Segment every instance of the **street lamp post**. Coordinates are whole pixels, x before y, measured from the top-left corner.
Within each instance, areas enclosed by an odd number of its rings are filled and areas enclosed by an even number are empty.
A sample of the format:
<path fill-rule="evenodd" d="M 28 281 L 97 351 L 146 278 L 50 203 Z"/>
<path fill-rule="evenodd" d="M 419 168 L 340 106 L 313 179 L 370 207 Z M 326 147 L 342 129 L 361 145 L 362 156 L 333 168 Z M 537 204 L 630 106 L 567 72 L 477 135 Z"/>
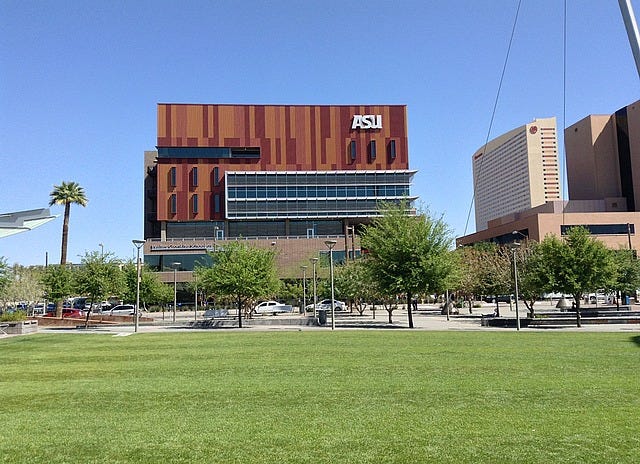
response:
<path fill-rule="evenodd" d="M 103 243 L 99 243 L 98 246 L 100 246 L 101 250 L 101 259 L 104 255 L 104 247 Z"/>
<path fill-rule="evenodd" d="M 351 242 L 351 260 L 355 260 L 355 227 L 356 226 L 352 225 L 346 228 L 348 234 L 350 234 Z M 348 243 L 346 244 L 348 248 Z M 347 240 L 348 241 L 348 237 Z"/>
<path fill-rule="evenodd" d="M 310 258 L 310 260 L 313 266 L 313 287 L 314 309 L 314 318 L 318 317 L 317 316 L 317 301 L 316 280 L 316 265 L 319 259 L 319 258 L 315 257 L 314 258 Z"/>
<path fill-rule="evenodd" d="M 198 301 L 198 294 L 197 279 L 197 275 L 195 271 L 194 270 L 193 274 L 195 286 L 195 296 L 194 317 L 194 321 L 197 321 Z"/>
<path fill-rule="evenodd" d="M 306 310 L 306 270 L 309 266 L 304 265 L 300 267 L 303 271 L 303 305 L 301 309 L 300 313 L 304 314 Z"/>
<path fill-rule="evenodd" d="M 515 301 L 516 323 L 516 328 L 519 332 L 520 329 L 519 308 L 518 300 L 519 300 L 518 282 L 517 259 L 516 251 L 520 246 L 520 242 L 513 242 L 510 246 L 512 251 L 513 259 L 514 276 L 515 296 Z"/>
<path fill-rule="evenodd" d="M 137 255 L 136 262 L 137 274 L 136 297 L 136 304 L 134 312 L 134 332 L 138 332 L 139 318 L 140 291 L 141 271 L 140 254 L 140 250 L 143 246 L 145 242 L 144 240 L 131 240 L 137 249 Z"/>
<path fill-rule="evenodd" d="M 181 263 L 179 262 L 173 262 L 171 265 L 173 269 L 174 273 L 174 280 L 174 296 L 173 315 L 172 320 L 175 324 L 176 320 L 177 297 L 177 280 L 176 278 L 177 274 L 177 270 Z"/>
<path fill-rule="evenodd" d="M 332 330 L 335 330 L 335 303 L 334 280 L 333 252 L 333 249 L 337 242 L 334 240 L 326 240 L 325 245 L 329 248 L 330 256 L 330 275 L 331 297 L 331 302 L 332 302 L 331 306 L 332 326 Z"/>

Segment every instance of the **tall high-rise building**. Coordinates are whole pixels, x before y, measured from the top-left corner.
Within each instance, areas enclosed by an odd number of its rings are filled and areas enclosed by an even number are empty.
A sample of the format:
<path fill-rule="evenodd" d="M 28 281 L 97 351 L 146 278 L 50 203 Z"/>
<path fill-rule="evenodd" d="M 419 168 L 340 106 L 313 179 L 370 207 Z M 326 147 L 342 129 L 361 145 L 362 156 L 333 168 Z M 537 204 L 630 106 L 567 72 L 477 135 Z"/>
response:
<path fill-rule="evenodd" d="M 536 119 L 530 123 L 512 130 L 494 139 L 483 146 L 474 153 L 472 159 L 475 200 L 475 211 L 476 231 L 487 229 L 490 220 L 529 209 L 547 202 L 560 199 L 561 195 L 558 163 L 556 118 Z"/>
<path fill-rule="evenodd" d="M 608 211 L 640 211 L 640 99 L 610 115 L 590 115 L 565 129 L 565 139 L 567 163 L 568 191 L 570 200 L 604 200 Z"/>

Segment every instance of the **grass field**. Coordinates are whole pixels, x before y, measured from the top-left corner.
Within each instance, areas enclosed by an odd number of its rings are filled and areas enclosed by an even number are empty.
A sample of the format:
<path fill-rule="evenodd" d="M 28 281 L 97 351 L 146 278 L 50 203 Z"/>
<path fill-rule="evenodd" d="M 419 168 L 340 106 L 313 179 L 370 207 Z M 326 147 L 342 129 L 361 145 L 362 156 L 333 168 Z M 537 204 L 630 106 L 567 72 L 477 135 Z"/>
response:
<path fill-rule="evenodd" d="M 629 333 L 428 332 L 404 331 L 376 331 L 226 332 L 153 334 L 119 337 L 104 335 L 37 335 L 0 340 L 0 462 L 31 463 L 266 463 L 421 463 L 425 462 L 476 463 L 528 462 L 549 463 L 637 463 L 640 455 L 640 337 Z"/>

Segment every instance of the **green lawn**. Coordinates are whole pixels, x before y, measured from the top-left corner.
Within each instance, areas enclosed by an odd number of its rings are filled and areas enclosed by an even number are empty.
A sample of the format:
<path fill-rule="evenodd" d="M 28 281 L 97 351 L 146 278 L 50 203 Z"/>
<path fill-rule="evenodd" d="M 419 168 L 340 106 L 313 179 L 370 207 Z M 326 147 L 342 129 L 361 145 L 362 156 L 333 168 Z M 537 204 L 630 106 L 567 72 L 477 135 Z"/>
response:
<path fill-rule="evenodd" d="M 630 333 L 355 331 L 222 332 L 147 334 L 124 337 L 105 335 L 36 335 L 0 340 L 0 462 L 33 463 L 213 463 L 323 463 L 411 463 L 434 462 L 469 463 L 535 462 L 544 463 L 637 463 L 640 455 L 640 337 Z"/>

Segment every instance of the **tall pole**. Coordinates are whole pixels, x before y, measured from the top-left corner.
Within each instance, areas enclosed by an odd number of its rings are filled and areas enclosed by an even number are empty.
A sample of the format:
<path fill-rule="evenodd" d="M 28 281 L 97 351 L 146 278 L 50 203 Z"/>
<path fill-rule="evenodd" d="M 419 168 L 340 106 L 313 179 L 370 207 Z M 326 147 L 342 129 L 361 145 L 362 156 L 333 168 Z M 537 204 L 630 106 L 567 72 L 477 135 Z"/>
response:
<path fill-rule="evenodd" d="M 103 243 L 102 243 L 97 244 L 100 246 L 101 250 L 101 259 L 104 255 L 104 247 Z"/>
<path fill-rule="evenodd" d="M 197 275 L 194 270 L 193 274 L 195 283 L 195 297 L 194 316 L 194 321 L 197 321 L 198 301 L 198 296 L 197 279 Z"/>
<path fill-rule="evenodd" d="M 351 242 L 352 256 L 352 260 L 355 260 L 355 226 L 351 226 Z"/>
<path fill-rule="evenodd" d="M 304 265 L 300 267 L 303 271 L 303 305 L 301 310 L 300 313 L 304 313 L 306 310 L 306 270 L 308 266 Z"/>
<path fill-rule="evenodd" d="M 517 242 L 512 243 L 513 260 L 514 274 L 515 296 L 515 301 L 516 323 L 516 328 L 519 332 L 520 328 L 519 309 L 518 302 L 519 298 L 518 283 L 517 261 L 516 252 L 517 248 L 521 245 Z"/>
<path fill-rule="evenodd" d="M 519 298 L 518 279 L 517 262 L 516 251 L 514 248 L 514 265 L 515 287 L 515 293 L 516 321 L 516 326 L 518 331 L 520 330 L 519 307 L 519 303 L 518 302 Z"/>
<path fill-rule="evenodd" d="M 173 313 L 172 320 L 175 324 L 176 320 L 177 300 L 177 269 L 180 264 L 179 262 L 173 262 L 172 265 L 174 272 L 174 298 Z"/>
<path fill-rule="evenodd" d="M 135 246 L 137 250 L 136 264 L 137 268 L 137 273 L 136 296 L 136 304 L 134 312 L 134 332 L 138 333 L 139 319 L 140 290 L 141 274 L 140 249 L 146 243 L 142 240 L 134 240 L 132 241 Z"/>
<path fill-rule="evenodd" d="M 330 275 L 331 297 L 331 306 L 332 330 L 335 330 L 335 302 L 334 279 L 333 251 L 333 247 L 338 243 L 334 240 L 326 240 L 325 243 L 329 249 L 330 253 Z"/>
<path fill-rule="evenodd" d="M 640 76 L 640 35 L 631 2 L 631 0 L 618 0 L 620 9 L 627 32 L 628 38 L 639 76 Z"/>
<path fill-rule="evenodd" d="M 318 317 L 317 316 L 317 304 L 316 273 L 316 265 L 319 259 L 319 258 L 315 257 L 310 259 L 312 263 L 313 267 L 313 284 L 314 312 L 314 318 Z"/>
<path fill-rule="evenodd" d="M 632 250 L 631 235 L 631 224 L 629 223 L 627 223 L 627 233 L 629 250 L 631 251 Z"/>

